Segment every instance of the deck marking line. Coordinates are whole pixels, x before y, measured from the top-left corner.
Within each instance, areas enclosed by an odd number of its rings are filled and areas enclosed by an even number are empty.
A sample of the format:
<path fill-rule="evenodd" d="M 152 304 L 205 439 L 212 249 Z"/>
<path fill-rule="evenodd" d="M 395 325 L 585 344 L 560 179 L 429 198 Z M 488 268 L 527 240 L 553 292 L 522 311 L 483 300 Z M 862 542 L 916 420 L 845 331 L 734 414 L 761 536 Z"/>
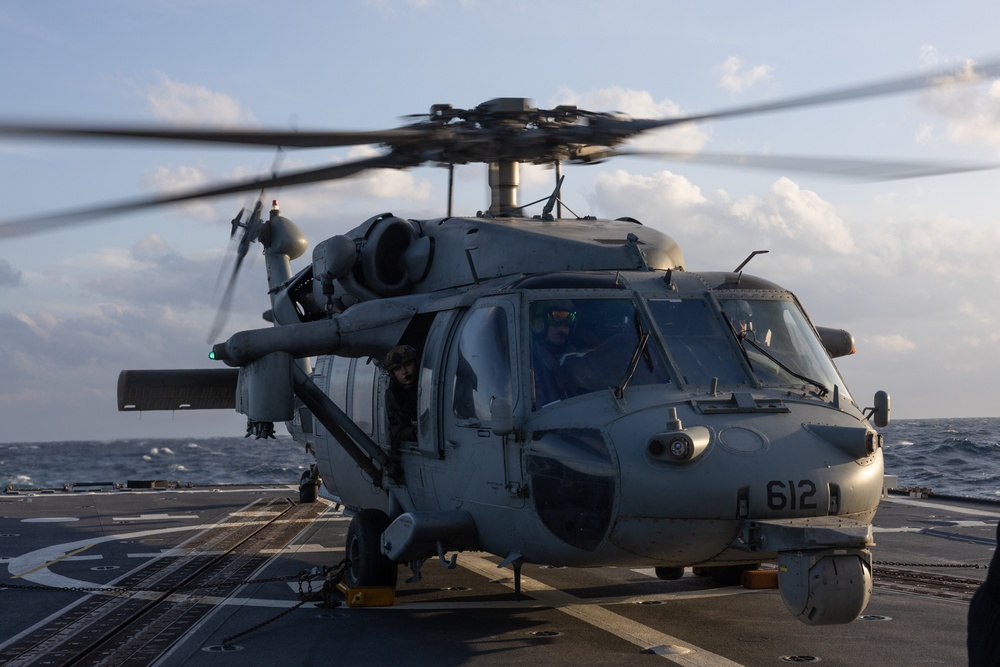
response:
<path fill-rule="evenodd" d="M 60 562 L 69 558 L 96 545 L 98 542 L 92 542 L 82 547 L 39 565 L 32 569 L 12 576 L 13 579 L 18 579 L 24 576 L 32 574 L 37 571 L 47 568 L 51 565 Z"/>
<path fill-rule="evenodd" d="M 201 518 L 196 514 L 140 514 L 138 515 L 130 516 L 112 517 L 112 521 L 141 521 L 164 520 L 197 520 Z"/>
<path fill-rule="evenodd" d="M 956 506 L 917 500 L 909 498 L 903 498 L 890 497 L 881 499 L 881 502 L 886 502 L 928 508 L 932 509 L 952 511 L 957 513 L 978 516 L 990 517 L 994 519 L 1000 518 L 1000 513 Z"/>
<path fill-rule="evenodd" d="M 521 575 L 521 588 L 537 600 L 593 626 L 611 633 L 643 649 L 681 665 L 692 667 L 742 667 L 738 663 L 672 636 L 653 629 L 594 604 L 531 578 Z M 462 553 L 459 558 L 459 565 L 491 580 L 497 579 L 498 571 L 496 564 L 482 557 L 469 553 Z M 685 654 L 667 654 L 662 647 L 681 647 L 692 652 Z M 513 588 L 513 581 L 503 582 L 506 587 Z M 504 570 L 508 575 L 510 570 Z"/>

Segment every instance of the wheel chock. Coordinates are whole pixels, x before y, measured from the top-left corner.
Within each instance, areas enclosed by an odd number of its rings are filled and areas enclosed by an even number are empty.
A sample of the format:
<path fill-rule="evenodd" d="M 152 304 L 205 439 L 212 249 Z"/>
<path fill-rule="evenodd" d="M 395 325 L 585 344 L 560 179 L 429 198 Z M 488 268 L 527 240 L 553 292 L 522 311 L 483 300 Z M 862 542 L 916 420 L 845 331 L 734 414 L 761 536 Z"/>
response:
<path fill-rule="evenodd" d="M 390 606 L 394 605 L 394 588 L 387 586 L 374 586 L 349 588 L 343 582 L 339 582 L 336 587 L 345 597 L 345 601 L 348 607 L 367 607 Z"/>
<path fill-rule="evenodd" d="M 742 573 L 741 578 L 741 583 L 744 588 L 749 589 L 778 589 L 778 569 L 766 569 L 764 570 L 747 570 Z"/>

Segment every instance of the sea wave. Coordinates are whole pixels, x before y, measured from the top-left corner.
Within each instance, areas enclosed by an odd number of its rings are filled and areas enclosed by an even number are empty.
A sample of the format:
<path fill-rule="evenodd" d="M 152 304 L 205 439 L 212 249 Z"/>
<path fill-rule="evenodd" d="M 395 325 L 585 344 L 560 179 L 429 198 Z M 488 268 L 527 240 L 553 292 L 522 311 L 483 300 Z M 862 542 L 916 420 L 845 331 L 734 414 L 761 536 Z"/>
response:
<path fill-rule="evenodd" d="M 881 430 L 884 440 L 884 452 L 886 472 L 897 476 L 901 487 L 926 487 L 941 495 L 995 500 L 1000 494 L 1000 418 L 970 418 L 961 419 L 898 420 Z"/>
<path fill-rule="evenodd" d="M 241 438 L 211 438 L 199 440 L 127 440 L 0 444 L 0 485 L 21 488 L 60 488 L 65 484 L 98 483 L 124 483 L 130 480 L 161 480 L 196 485 L 252 483 L 298 483 L 301 474 L 315 459 L 289 437 L 252 441 Z"/>

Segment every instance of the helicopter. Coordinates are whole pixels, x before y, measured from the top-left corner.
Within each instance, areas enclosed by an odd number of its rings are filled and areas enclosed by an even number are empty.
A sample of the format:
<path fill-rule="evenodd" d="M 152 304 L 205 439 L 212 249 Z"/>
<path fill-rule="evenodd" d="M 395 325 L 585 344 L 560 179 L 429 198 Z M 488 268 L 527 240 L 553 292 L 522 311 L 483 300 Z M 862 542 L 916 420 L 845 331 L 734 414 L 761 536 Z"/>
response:
<path fill-rule="evenodd" d="M 170 129 L 0 122 L 0 134 L 22 137 L 181 141 L 305 148 L 381 144 L 386 152 L 354 161 L 242 182 L 3 222 L 0 239 L 165 204 L 260 190 L 257 203 L 230 221 L 238 252 L 228 291 L 253 243 L 261 244 L 271 300 L 263 328 L 233 333 L 209 353 L 225 368 L 121 372 L 118 391 L 119 410 L 234 409 L 248 418 L 248 436 L 273 437 L 276 422 L 315 454 L 316 463 L 301 479 L 301 500 L 316 501 L 320 486 L 352 516 L 346 543 L 346 585 L 397 587 L 399 565 L 408 566 L 415 582 L 428 559 L 452 570 L 463 551 L 487 551 L 512 568 L 518 592 L 522 565 L 652 567 L 660 579 L 678 579 L 689 566 L 724 583 L 767 561 L 777 561 L 780 596 L 789 612 L 808 625 L 848 623 L 863 613 L 872 591 L 872 526 L 883 487 L 882 428 L 890 422 L 890 396 L 881 390 L 865 408 L 851 395 L 833 359 L 854 353 L 854 338 L 847 330 L 816 326 L 792 291 L 743 270 L 760 250 L 730 271 L 692 271 L 675 239 L 628 216 L 612 220 L 562 215 L 562 164 L 589 164 L 643 152 L 621 147 L 630 138 L 661 127 L 845 101 L 939 85 L 941 76 L 932 74 L 685 117 L 645 120 L 563 106 L 541 110 L 524 98 L 495 98 L 467 110 L 440 103 L 417 121 L 385 131 L 335 132 Z M 291 270 L 309 247 L 304 234 L 276 205 L 265 211 L 266 189 L 351 177 L 369 169 L 488 164 L 490 206 L 472 216 L 452 215 L 453 179 L 445 217 L 418 220 L 384 212 L 315 245 L 305 268 Z M 851 172 L 895 179 L 995 167 L 697 154 L 689 157 L 659 152 L 656 156 L 714 163 Z M 413 362 L 416 394 L 413 438 L 393 441 L 386 402 L 399 349 Z M 550 195 L 527 206 L 517 203 L 521 163 L 554 164 L 556 179 Z M 1000 74 L 1000 62 L 980 67 L 983 74 Z"/>

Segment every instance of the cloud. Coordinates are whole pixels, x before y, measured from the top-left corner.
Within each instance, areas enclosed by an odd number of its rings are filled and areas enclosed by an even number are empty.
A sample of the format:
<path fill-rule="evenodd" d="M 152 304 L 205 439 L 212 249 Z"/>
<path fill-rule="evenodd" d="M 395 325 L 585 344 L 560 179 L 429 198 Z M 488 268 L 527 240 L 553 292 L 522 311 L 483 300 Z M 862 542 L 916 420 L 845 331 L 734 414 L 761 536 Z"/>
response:
<path fill-rule="evenodd" d="M 225 126 L 257 124 L 252 113 L 244 108 L 237 99 L 225 93 L 217 92 L 200 85 L 173 81 L 164 74 L 160 74 L 158 83 L 149 86 L 140 92 L 155 117 L 159 119 L 168 120 L 181 124 L 192 124 Z"/>
<path fill-rule="evenodd" d="M 1000 79 L 982 80 L 972 60 L 965 60 L 952 76 L 941 78 L 943 85 L 925 91 L 922 96 L 923 104 L 939 117 L 944 126 L 942 137 L 955 143 L 976 144 L 986 144 L 1000 149 Z M 926 141 L 931 132 L 923 127 L 917 137 L 918 141 Z"/>
<path fill-rule="evenodd" d="M 885 352 L 896 353 L 900 353 L 909 352 L 917 349 L 917 345 L 912 341 L 905 337 L 899 334 L 892 334 L 888 335 L 878 335 L 871 337 L 870 342 L 878 349 Z"/>
<path fill-rule="evenodd" d="M 312 217 L 319 217 L 327 223 L 333 213 L 346 209 L 353 211 L 361 209 L 370 214 L 389 210 L 403 202 L 410 203 L 428 201 L 434 191 L 429 180 L 420 177 L 420 170 L 372 169 L 344 179 L 321 182 L 305 187 L 290 189 L 294 194 L 287 198 L 294 200 L 294 207 L 287 212 L 294 219 Z M 331 165 L 373 157 L 384 152 L 369 146 L 358 146 L 330 159 L 325 164 Z M 282 164 L 280 174 L 319 166 L 287 158 Z M 273 192 L 274 196 L 280 199 L 280 192 Z"/>
<path fill-rule="evenodd" d="M 211 367 L 204 338 L 215 311 L 215 283 L 221 260 L 217 253 L 209 251 L 187 257 L 153 233 L 128 248 L 113 248 L 80 257 L 78 267 L 85 267 L 75 283 L 75 292 L 72 304 L 37 303 L 37 309 L 20 312 L 0 311 L 0 340 L 4 340 L 4 354 L 0 356 L 0 414 L 19 417 L 19 422 L 35 426 L 6 434 L 8 438 L 43 439 L 66 436 L 67 420 L 73 420 L 83 437 L 96 437 L 115 417 L 115 386 L 121 368 L 186 368 Z M 235 330 L 267 326 L 259 317 L 266 304 L 266 283 L 259 270 L 244 272 L 238 284 L 236 304 L 226 335 Z M 61 431 L 50 431 L 42 414 L 57 411 L 61 417 Z"/>
<path fill-rule="evenodd" d="M 594 205 L 603 214 L 613 217 L 630 215 L 648 224 L 663 227 L 668 234 L 712 241 L 714 251 L 729 250 L 733 256 L 748 252 L 745 248 L 769 247 L 773 250 L 811 248 L 817 251 L 830 251 L 842 255 L 856 250 L 851 231 L 837 213 L 835 207 L 814 192 L 803 189 L 793 181 L 783 177 L 777 180 L 763 196 L 747 196 L 734 201 L 724 190 L 706 194 L 686 177 L 665 170 L 650 176 L 639 176 L 619 169 L 612 174 L 603 174 L 598 177 L 594 190 Z"/>
<path fill-rule="evenodd" d="M 0 258 L 0 287 L 15 287 L 22 284 L 22 275 L 21 271 L 15 270 L 6 259 Z"/>
<path fill-rule="evenodd" d="M 439 0 L 364 0 L 364 6 L 373 7 L 377 12 L 385 18 L 396 18 L 402 16 L 408 16 L 414 12 L 423 12 L 440 5 Z M 460 0 L 459 5 L 466 9 L 475 6 L 474 0 Z"/>
<path fill-rule="evenodd" d="M 896 274 L 910 273 L 926 277 L 932 276 L 948 289 L 978 287 L 994 290 L 1000 283 L 1000 274 L 990 268 L 995 260 L 996 249 L 1000 247 L 1000 228 L 995 225 L 978 225 L 952 218 L 938 217 L 921 219 L 917 213 L 900 220 L 883 222 L 870 226 L 866 233 L 868 246 L 873 257 L 872 271 Z"/>
<path fill-rule="evenodd" d="M 604 173 L 599 174 L 595 183 L 595 190 L 599 201 L 615 201 L 619 206 L 629 202 L 642 202 L 643 208 L 656 208 L 667 212 L 688 210 L 707 203 L 699 188 L 685 177 L 668 171 L 662 171 L 650 176 L 636 175 L 623 170 L 618 170 L 610 174 Z"/>
<path fill-rule="evenodd" d="M 739 57 L 731 56 L 715 69 L 720 71 L 721 75 L 717 85 L 722 88 L 733 93 L 741 93 L 749 89 L 759 82 L 770 80 L 775 67 L 767 65 L 746 66 Z"/>
<path fill-rule="evenodd" d="M 850 231 L 837 214 L 834 207 L 814 192 L 801 189 L 798 184 L 783 176 L 775 182 L 763 200 L 751 198 L 735 202 L 730 208 L 731 214 L 750 225 L 765 231 L 774 230 L 790 238 L 797 238 L 810 244 L 815 241 L 827 249 L 844 254 L 855 251 L 855 247 Z"/>
<path fill-rule="evenodd" d="M 925 44 L 920 47 L 920 62 L 923 69 L 938 67 L 941 62 L 941 56 L 935 46 Z"/>
<path fill-rule="evenodd" d="M 216 287 L 220 274 L 228 281 L 229 272 L 227 262 L 232 262 L 232 255 L 224 255 L 221 249 L 210 249 L 196 254 L 186 255 L 169 246 L 158 234 L 149 234 L 129 248 L 108 248 L 80 259 L 84 266 L 97 267 L 84 270 L 78 280 L 80 285 L 91 293 L 103 304 L 126 310 L 130 309 L 163 308 L 167 311 L 188 312 L 195 310 L 213 313 L 219 298 Z M 244 265 L 239 284 L 246 287 L 240 293 L 255 288 L 260 295 L 267 292 L 260 271 L 254 272 Z M 259 312 L 259 302 L 253 307 Z"/>
<path fill-rule="evenodd" d="M 568 104 L 592 111 L 621 112 L 634 118 L 657 119 L 682 116 L 684 112 L 677 104 L 670 100 L 655 101 L 649 92 L 619 87 L 601 88 L 583 92 L 577 92 L 563 86 L 551 101 L 551 105 Z M 653 151 L 657 150 L 696 153 L 704 147 L 709 137 L 708 129 L 693 123 L 688 123 L 676 127 L 647 132 L 629 141 L 629 145 L 637 149 Z"/>

